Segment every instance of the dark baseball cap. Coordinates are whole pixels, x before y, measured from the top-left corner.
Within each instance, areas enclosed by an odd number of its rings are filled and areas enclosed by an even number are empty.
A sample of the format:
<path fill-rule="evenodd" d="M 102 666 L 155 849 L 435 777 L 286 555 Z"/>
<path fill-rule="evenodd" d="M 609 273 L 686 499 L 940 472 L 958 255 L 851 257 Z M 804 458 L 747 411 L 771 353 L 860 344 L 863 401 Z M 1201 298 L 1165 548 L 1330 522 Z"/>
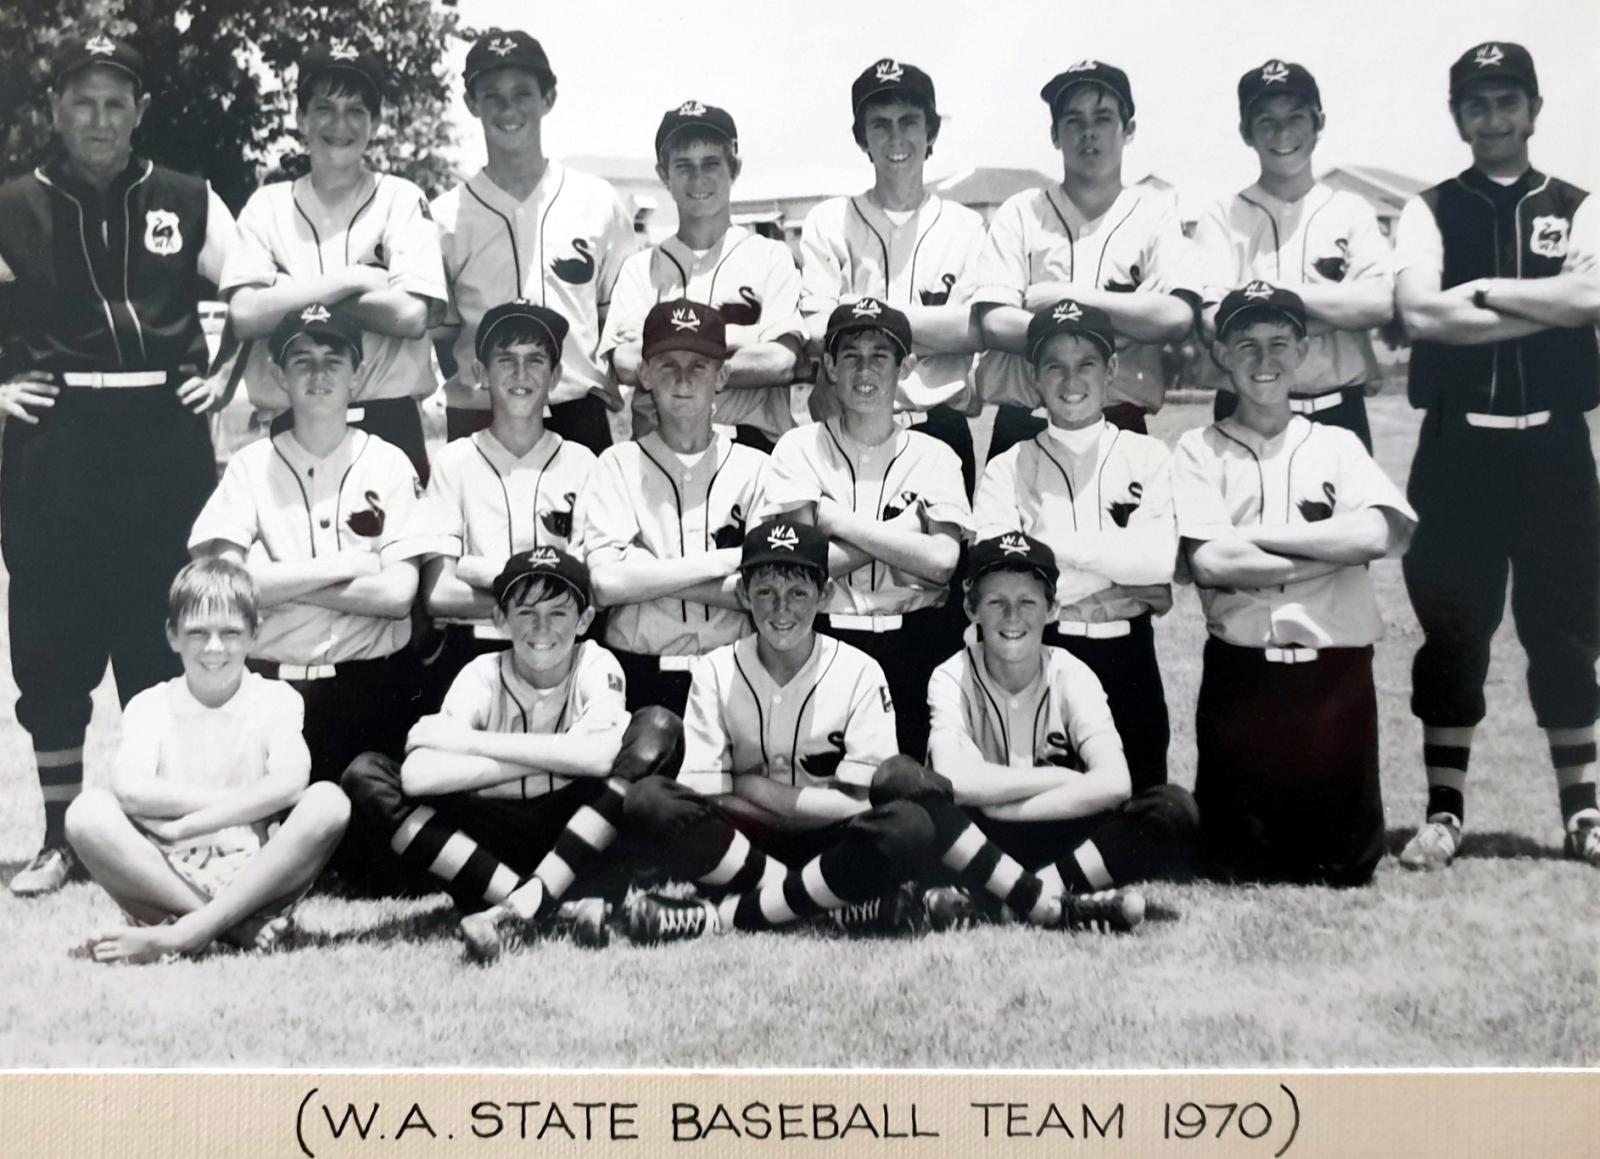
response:
<path fill-rule="evenodd" d="M 1049 308 L 1034 314 L 1026 332 L 1027 359 L 1032 363 L 1046 341 L 1058 334 L 1073 334 L 1088 338 L 1096 344 L 1108 360 L 1115 352 L 1115 332 L 1109 317 L 1103 310 L 1071 299 L 1062 299 Z"/>
<path fill-rule="evenodd" d="M 503 609 L 526 581 L 539 577 L 550 577 L 565 583 L 573 592 L 580 606 L 586 608 L 592 603 L 589 569 L 582 561 L 565 551 L 550 545 L 542 545 L 510 556 L 492 583 L 492 595 L 497 606 Z"/>
<path fill-rule="evenodd" d="M 530 323 L 546 335 L 548 346 L 553 357 L 559 360 L 569 325 L 567 319 L 558 312 L 525 299 L 519 298 L 496 306 L 487 311 L 481 320 L 474 341 L 474 351 L 479 362 L 485 362 L 491 347 L 490 341 L 496 328 L 512 320 L 522 320 Z"/>
<path fill-rule="evenodd" d="M 467 54 L 464 72 L 464 84 L 469 93 L 475 80 L 482 74 L 496 69 L 514 67 L 524 69 L 539 75 L 546 90 L 554 84 L 555 78 L 541 43 L 524 31 L 513 29 L 490 28 L 478 37 Z"/>
<path fill-rule="evenodd" d="M 1272 58 L 1262 65 L 1243 74 L 1238 81 L 1237 92 L 1241 119 L 1246 119 L 1252 104 L 1260 98 L 1282 94 L 1302 96 L 1314 110 L 1321 111 L 1320 91 L 1312 74 L 1303 65 Z"/>
<path fill-rule="evenodd" d="M 1457 59 L 1450 69 L 1450 96 L 1453 101 L 1471 84 L 1487 80 L 1508 80 L 1523 86 L 1531 97 L 1539 96 L 1537 77 L 1531 54 L 1522 45 L 1510 42 L 1491 41 L 1474 46 Z"/>
<path fill-rule="evenodd" d="M 864 297 L 854 302 L 837 306 L 828 317 L 823 348 L 830 354 L 835 353 L 839 339 L 849 333 L 868 330 L 876 330 L 887 334 L 900 349 L 902 359 L 911 352 L 912 334 L 910 323 L 905 314 L 876 298 Z"/>
<path fill-rule="evenodd" d="M 314 303 L 302 309 L 286 314 L 275 329 L 269 341 L 269 350 L 274 361 L 282 365 L 287 347 L 297 337 L 307 335 L 327 340 L 350 350 L 355 367 L 360 365 L 363 352 L 363 332 L 356 324 L 336 314 L 321 304 Z"/>
<path fill-rule="evenodd" d="M 691 130 L 714 134 L 727 140 L 734 156 L 738 156 L 738 139 L 736 125 L 731 115 L 723 109 L 705 104 L 697 100 L 689 100 L 669 111 L 663 117 L 655 136 L 655 152 L 658 159 L 662 157 L 667 147 L 675 136 Z"/>
<path fill-rule="evenodd" d="M 882 94 L 892 94 L 926 106 L 930 110 L 937 110 L 934 84 L 928 74 L 915 66 L 886 57 L 871 65 L 856 78 L 851 88 L 852 114 L 858 114 L 863 105 L 872 97 Z"/>
<path fill-rule="evenodd" d="M 58 87 L 69 75 L 89 66 L 99 65 L 123 72 L 133 80 L 137 91 L 142 92 L 144 88 L 144 61 L 142 55 L 123 40 L 103 34 L 86 36 L 69 36 L 60 43 L 51 65 L 51 84 Z"/>
<path fill-rule="evenodd" d="M 1018 570 L 1022 569 L 1031 570 L 1040 576 L 1053 591 L 1059 581 L 1059 569 L 1054 552 L 1043 542 L 1021 532 L 1014 531 L 980 541 L 973 546 L 969 555 L 966 581 L 969 587 L 985 574 L 998 569 Z"/>
<path fill-rule="evenodd" d="M 647 314 L 642 329 L 642 358 L 647 361 L 659 354 L 675 350 L 688 351 L 721 360 L 728 357 L 725 321 L 721 313 L 709 305 L 684 299 L 656 303 Z"/>
<path fill-rule="evenodd" d="M 814 571 L 825 581 L 828 577 L 829 537 L 812 525 L 777 518 L 762 523 L 746 532 L 742 547 L 740 570 L 745 573 L 762 566 L 775 564 L 806 567 Z"/>
<path fill-rule="evenodd" d="M 309 48 L 300 61 L 296 89 L 297 99 L 303 103 L 313 82 L 324 76 L 344 75 L 354 79 L 372 93 L 381 107 L 385 75 L 383 66 L 373 54 L 347 42 L 337 41 L 316 44 Z"/>
<path fill-rule="evenodd" d="M 1302 299 L 1293 292 L 1258 280 L 1224 295 L 1217 309 L 1215 324 L 1219 341 L 1225 339 L 1230 329 L 1247 322 L 1264 318 L 1289 322 L 1302 337 L 1306 332 L 1306 314 Z"/>
<path fill-rule="evenodd" d="M 1082 83 L 1095 84 L 1111 92 L 1121 103 L 1129 120 L 1133 117 L 1135 108 L 1128 76 L 1122 69 L 1104 62 L 1090 59 L 1077 62 L 1052 78 L 1040 91 L 1040 96 L 1050 108 L 1054 118 L 1063 95 L 1071 88 Z"/>

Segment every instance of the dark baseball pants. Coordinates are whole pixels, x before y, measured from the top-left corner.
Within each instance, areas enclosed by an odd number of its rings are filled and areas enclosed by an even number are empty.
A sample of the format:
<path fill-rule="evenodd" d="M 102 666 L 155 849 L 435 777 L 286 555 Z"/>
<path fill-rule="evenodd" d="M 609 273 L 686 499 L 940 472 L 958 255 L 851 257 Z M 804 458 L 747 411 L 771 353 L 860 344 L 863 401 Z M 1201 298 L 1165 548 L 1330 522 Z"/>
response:
<path fill-rule="evenodd" d="M 1066 650 L 1089 667 L 1100 680 L 1128 762 L 1134 794 L 1168 782 L 1167 754 L 1170 740 L 1170 721 L 1153 638 L 1152 616 L 1147 614 L 1132 619 L 1128 636 L 1100 639 L 1063 634 L 1055 623 L 1045 628 L 1044 643 Z"/>
<path fill-rule="evenodd" d="M 961 632 L 966 621 L 959 611 L 947 605 L 904 614 L 901 627 L 884 633 L 835 628 L 827 616 L 817 616 L 816 630 L 854 646 L 872 657 L 883 669 L 894 705 L 900 752 L 920 758 L 926 755 L 929 729 L 928 683 L 935 668 L 962 648 Z"/>

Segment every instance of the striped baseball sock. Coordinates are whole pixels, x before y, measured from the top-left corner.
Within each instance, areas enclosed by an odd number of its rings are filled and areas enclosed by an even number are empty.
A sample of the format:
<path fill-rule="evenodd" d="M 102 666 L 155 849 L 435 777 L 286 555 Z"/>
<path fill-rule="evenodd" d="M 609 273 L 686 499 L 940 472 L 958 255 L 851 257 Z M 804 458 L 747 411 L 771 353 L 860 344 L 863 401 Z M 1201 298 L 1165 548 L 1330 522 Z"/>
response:
<path fill-rule="evenodd" d="M 1561 810 L 1565 828 L 1571 830 L 1580 818 L 1600 814 L 1600 807 L 1597 803 L 1597 746 L 1592 729 L 1547 729 L 1552 763 L 1557 781 Z"/>
<path fill-rule="evenodd" d="M 1454 819 L 1458 828 L 1464 825 L 1464 791 L 1470 759 L 1474 728 L 1439 728 L 1424 726 L 1423 756 L 1428 784 L 1428 795 L 1425 816 L 1430 819 L 1447 814 Z"/>
<path fill-rule="evenodd" d="M 390 848 L 408 868 L 428 874 L 442 882 L 460 907 L 469 910 L 505 901 L 519 884 L 517 874 L 473 839 L 440 817 L 430 805 L 418 805 L 406 814 L 390 840 Z"/>
<path fill-rule="evenodd" d="M 530 921 L 559 904 L 579 873 L 595 861 L 616 839 L 630 782 L 615 776 L 608 778 L 595 800 L 582 806 L 573 814 L 552 848 L 541 860 L 531 875 L 505 899 L 506 908 L 525 921 Z"/>
<path fill-rule="evenodd" d="M 987 838 L 981 829 L 959 807 L 949 803 L 924 804 L 935 828 L 935 850 L 941 862 L 956 873 L 961 883 L 969 889 L 987 892 L 1027 921 L 1036 924 L 1049 924 L 1059 915 L 1062 895 L 1067 891 L 1059 869 L 1053 866 L 1040 874 L 1031 873 Z"/>
<path fill-rule="evenodd" d="M 814 858 L 799 870 L 785 870 L 781 863 L 768 859 L 768 865 L 777 869 L 753 889 L 724 897 L 717 906 L 721 929 L 759 930 L 769 929 L 822 913 L 842 909 L 861 897 L 841 897 L 837 890 L 842 884 L 872 880 L 876 870 L 858 857 L 859 851 L 846 843 Z"/>
<path fill-rule="evenodd" d="M 783 878 L 788 868 L 752 844 L 745 834 L 718 816 L 710 814 L 674 837 L 680 856 L 675 872 L 688 877 L 714 895 L 738 895 Z"/>
<path fill-rule="evenodd" d="M 76 747 L 53 750 L 35 750 L 35 758 L 44 806 L 45 820 L 44 849 L 66 848 L 65 815 L 71 803 L 82 790 L 83 772 L 83 748 L 81 742 Z"/>

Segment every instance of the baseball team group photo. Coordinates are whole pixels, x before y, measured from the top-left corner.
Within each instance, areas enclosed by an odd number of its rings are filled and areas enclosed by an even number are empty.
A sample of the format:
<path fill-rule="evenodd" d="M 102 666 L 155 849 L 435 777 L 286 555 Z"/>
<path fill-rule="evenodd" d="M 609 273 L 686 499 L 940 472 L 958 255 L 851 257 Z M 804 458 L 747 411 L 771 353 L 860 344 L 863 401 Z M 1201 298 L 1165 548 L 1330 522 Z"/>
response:
<path fill-rule="evenodd" d="M 0 178 L 0 892 L 0 1066 L 892 1066 L 935 1067 L 1584 1066 L 1600 1059 L 1600 835 L 1595 722 L 1600 713 L 1600 208 L 1591 203 L 1594 12 L 1557 0 L 1513 17 L 1473 1 L 1456 22 L 1359 4 L 1347 29 L 1235 0 L 1197 55 L 1171 6 L 1089 16 L 1035 3 L 1000 4 L 994 28 L 916 27 L 922 7 L 747 14 L 697 41 L 684 13 L 475 0 L 369 0 L 333 7 L 28 0 L 14 17 Z M 1015 167 L 1006 123 L 1039 169 Z"/>

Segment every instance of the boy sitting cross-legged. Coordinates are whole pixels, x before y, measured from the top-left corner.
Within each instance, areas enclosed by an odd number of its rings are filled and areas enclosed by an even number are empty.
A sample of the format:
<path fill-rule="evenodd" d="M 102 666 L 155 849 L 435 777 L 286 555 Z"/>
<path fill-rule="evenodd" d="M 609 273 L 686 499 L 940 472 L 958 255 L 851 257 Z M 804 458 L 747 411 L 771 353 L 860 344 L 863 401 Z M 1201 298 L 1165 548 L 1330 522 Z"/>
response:
<path fill-rule="evenodd" d="M 86 942 L 82 952 L 96 961 L 146 963 L 169 954 L 196 954 L 220 938 L 244 948 L 270 948 L 286 934 L 288 914 L 336 848 L 348 820 L 349 803 L 335 785 L 309 783 L 310 757 L 301 733 L 303 701 L 292 686 L 245 671 L 244 659 L 257 635 L 260 620 L 256 588 L 244 566 L 218 557 L 192 562 L 180 571 L 169 593 L 168 641 L 183 663 L 184 675 L 137 694 L 125 711 L 111 789 L 92 789 L 77 797 L 66 816 L 67 837 L 87 870 L 137 924 L 103 933 Z"/>
<path fill-rule="evenodd" d="M 354 805 L 387 839 L 403 866 L 441 881 L 464 912 L 462 929 L 470 955 L 484 960 L 499 956 L 502 929 L 550 916 L 578 873 L 605 851 L 614 840 L 629 782 L 659 769 L 679 754 L 680 732 L 676 717 L 658 708 L 641 709 L 630 725 L 621 669 L 603 646 L 578 639 L 594 616 L 587 567 L 558 548 L 542 547 L 512 555 L 494 583 L 494 622 L 511 637 L 511 649 L 477 656 L 457 675 L 438 714 L 419 719 L 407 738 L 404 765 L 380 753 L 363 754 L 346 771 L 342 782 Z M 603 940 L 603 910 L 580 919 L 595 940 Z"/>

